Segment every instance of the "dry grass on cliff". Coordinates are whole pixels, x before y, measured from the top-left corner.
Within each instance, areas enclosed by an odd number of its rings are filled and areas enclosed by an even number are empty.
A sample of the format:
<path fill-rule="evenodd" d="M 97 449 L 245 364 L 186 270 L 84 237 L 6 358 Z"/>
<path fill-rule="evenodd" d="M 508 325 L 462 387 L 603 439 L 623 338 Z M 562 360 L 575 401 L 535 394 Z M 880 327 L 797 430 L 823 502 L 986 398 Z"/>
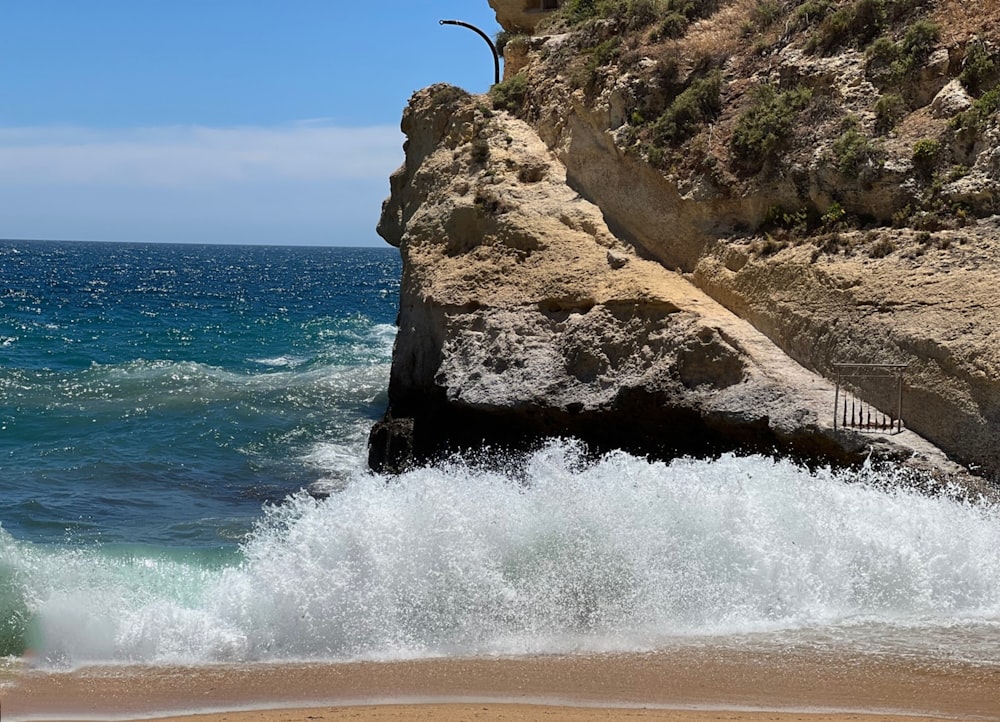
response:
<path fill-rule="evenodd" d="M 726 57 L 736 54 L 746 42 L 746 31 L 747 19 L 751 17 L 760 5 L 760 0 L 732 0 L 712 15 L 693 24 L 685 35 L 676 41 L 675 47 L 679 56 L 694 62 L 711 57 Z M 931 17 L 941 26 L 941 42 L 945 45 L 961 42 L 974 35 L 984 38 L 995 38 L 1000 36 L 1000 0 L 940 0 Z"/>
<path fill-rule="evenodd" d="M 933 15 L 941 28 L 942 34 L 941 41 L 945 45 L 964 40 L 974 34 L 982 38 L 996 38 L 1000 31 L 1000 0 L 977 0 L 973 2 L 966 0 L 942 0 Z"/>
<path fill-rule="evenodd" d="M 696 62 L 704 58 L 715 57 L 723 58 L 733 55 L 739 50 L 743 35 L 743 28 L 754 7 L 759 4 L 759 0 L 735 0 L 712 15 L 693 24 L 682 38 L 678 39 L 676 47 L 679 56 Z"/>

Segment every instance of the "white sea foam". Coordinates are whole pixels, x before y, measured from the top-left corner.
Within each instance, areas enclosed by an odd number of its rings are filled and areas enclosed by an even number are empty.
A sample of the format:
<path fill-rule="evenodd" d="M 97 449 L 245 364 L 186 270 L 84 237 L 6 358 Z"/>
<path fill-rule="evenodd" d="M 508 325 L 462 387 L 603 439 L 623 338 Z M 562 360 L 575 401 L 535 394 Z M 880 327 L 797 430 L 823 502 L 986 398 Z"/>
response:
<path fill-rule="evenodd" d="M 808 640 L 925 655 L 1000 659 L 1000 514 L 997 510 L 844 479 L 830 471 L 808 472 L 791 464 L 757 457 L 652 463 L 619 453 L 590 464 L 572 444 L 555 443 L 539 452 L 514 476 L 479 470 L 457 462 L 386 479 L 354 470 L 340 491 L 321 501 L 301 494 L 267 511 L 236 565 L 221 568 L 151 556 L 114 557 L 95 550 L 45 551 L 0 536 L 0 562 L 31 620 L 31 641 L 43 663 L 344 659 L 648 649 L 687 640 Z"/>
<path fill-rule="evenodd" d="M 308 362 L 310 358 L 306 357 L 289 356 L 283 355 L 277 357 L 253 359 L 253 362 L 262 366 L 286 368 L 292 368 L 300 366 Z"/>

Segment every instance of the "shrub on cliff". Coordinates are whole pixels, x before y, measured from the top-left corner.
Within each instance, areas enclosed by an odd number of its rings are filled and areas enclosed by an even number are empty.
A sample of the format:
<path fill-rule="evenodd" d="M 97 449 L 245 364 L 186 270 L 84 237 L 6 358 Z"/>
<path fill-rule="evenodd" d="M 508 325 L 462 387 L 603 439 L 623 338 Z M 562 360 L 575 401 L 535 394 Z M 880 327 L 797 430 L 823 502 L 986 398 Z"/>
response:
<path fill-rule="evenodd" d="M 626 29 L 635 30 L 647 27 L 656 22 L 670 11 L 670 6 L 675 0 L 567 0 L 553 17 L 554 21 L 562 20 L 571 27 L 593 19 L 615 19 Z"/>
<path fill-rule="evenodd" d="M 981 41 L 977 41 L 970 44 L 967 50 L 960 77 L 962 83 L 969 93 L 975 96 L 993 87 L 997 82 L 998 68 L 996 62 L 990 55 Z"/>
<path fill-rule="evenodd" d="M 929 5 L 929 0 L 855 0 L 838 8 L 832 12 L 827 12 L 829 3 L 821 3 L 813 0 L 800 6 L 798 17 L 822 14 L 822 19 L 817 29 L 810 38 L 808 46 L 810 50 L 828 53 L 843 47 L 865 48 L 885 33 L 890 27 L 905 20 Z"/>
<path fill-rule="evenodd" d="M 719 5 L 718 0 L 567 0 L 545 25 L 549 28 L 560 23 L 571 27 L 593 20 L 604 19 L 613 20 L 622 30 L 637 31 L 658 24 L 657 35 L 661 37 L 679 37 L 691 22 L 712 13 Z"/>
<path fill-rule="evenodd" d="M 527 92 L 527 78 L 523 73 L 519 73 L 495 85 L 490 89 L 489 93 L 495 110 L 505 110 L 513 113 L 518 111 L 523 105 Z"/>
<path fill-rule="evenodd" d="M 874 109 L 876 121 L 875 128 L 878 134 L 883 135 L 891 131 L 902 118 L 906 115 L 907 109 L 906 103 L 898 93 L 887 93 L 880 96 L 875 104 Z"/>
<path fill-rule="evenodd" d="M 1000 86 L 983 94 L 981 98 L 975 100 L 970 108 L 954 117 L 949 123 L 949 127 L 954 130 L 968 142 L 973 144 L 1000 110 Z"/>
<path fill-rule="evenodd" d="M 734 161 L 741 170 L 752 173 L 757 172 L 784 147 L 793 134 L 798 113 L 808 105 L 812 97 L 812 90 L 802 87 L 781 92 L 774 85 L 764 84 L 756 89 L 753 105 L 739 118 L 730 143 L 730 150 Z"/>
<path fill-rule="evenodd" d="M 585 74 L 582 82 L 577 85 L 591 85 L 597 81 L 600 69 L 614 63 L 621 55 L 621 42 L 619 37 L 613 37 L 604 41 L 591 50 L 585 66 Z"/>
<path fill-rule="evenodd" d="M 941 30 L 935 23 L 925 20 L 918 20 L 907 27 L 901 40 L 895 43 L 887 37 L 880 38 L 870 45 L 866 52 L 865 69 L 866 76 L 879 87 L 885 89 L 903 88 L 916 75 L 926 62 L 937 45 Z"/>
<path fill-rule="evenodd" d="M 876 165 L 880 159 L 881 153 L 879 147 L 874 143 L 858 129 L 858 124 L 856 118 L 849 118 L 844 125 L 844 131 L 833 141 L 832 150 L 837 167 L 840 173 L 847 177 L 857 178 L 865 167 Z"/>
<path fill-rule="evenodd" d="M 567 0 L 553 17 L 563 19 L 570 24 L 577 24 L 584 21 L 598 16 L 600 11 L 601 0 Z"/>
<path fill-rule="evenodd" d="M 797 26 L 801 28 L 807 28 L 819 23 L 828 15 L 831 9 L 831 2 L 828 0 L 808 0 L 799 5 L 796 9 L 794 15 Z"/>
<path fill-rule="evenodd" d="M 714 119 L 721 110 L 722 73 L 717 70 L 694 81 L 689 87 L 679 94 L 654 124 L 652 141 L 655 146 L 679 143 L 694 135 L 701 125 Z"/>
<path fill-rule="evenodd" d="M 940 142 L 935 139 L 927 138 L 917 141 L 914 145 L 912 155 L 912 161 L 915 171 L 922 176 L 927 177 L 931 176 L 937 165 L 937 161 L 942 149 Z"/>
<path fill-rule="evenodd" d="M 817 30 L 810 39 L 809 46 L 811 50 L 829 53 L 841 47 L 851 45 L 864 48 L 885 31 L 887 25 L 886 0 L 857 0 L 824 17 Z"/>

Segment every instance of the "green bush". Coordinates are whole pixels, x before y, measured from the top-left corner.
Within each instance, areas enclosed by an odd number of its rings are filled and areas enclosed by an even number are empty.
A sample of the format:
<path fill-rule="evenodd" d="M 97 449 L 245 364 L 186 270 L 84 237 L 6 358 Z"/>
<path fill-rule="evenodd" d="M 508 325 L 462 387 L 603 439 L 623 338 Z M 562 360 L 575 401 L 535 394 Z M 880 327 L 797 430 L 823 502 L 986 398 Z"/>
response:
<path fill-rule="evenodd" d="M 793 209 L 788 209 L 779 205 L 768 207 L 760 227 L 771 231 L 782 230 L 797 234 L 803 234 L 808 232 L 810 228 L 818 222 L 816 209 L 810 206 L 806 206 Z"/>
<path fill-rule="evenodd" d="M 936 47 L 940 34 L 939 26 L 927 20 L 919 20 L 907 27 L 902 39 L 894 43 L 887 37 L 880 38 L 870 45 L 866 53 L 866 75 L 878 85 L 884 88 L 902 85 L 920 69 Z"/>
<path fill-rule="evenodd" d="M 628 30 L 639 30 L 650 26 L 660 20 L 667 11 L 667 0 L 625 0 L 619 3 L 619 7 L 612 15 L 617 16 Z"/>
<path fill-rule="evenodd" d="M 648 163 L 655 167 L 660 167 L 662 166 L 666 156 L 664 149 L 653 145 L 647 145 L 644 149 L 646 153 Z"/>
<path fill-rule="evenodd" d="M 897 250 L 895 242 L 890 238 L 883 236 L 874 242 L 868 250 L 868 256 L 874 259 L 883 258 L 891 254 Z"/>
<path fill-rule="evenodd" d="M 795 16 L 796 22 L 799 27 L 810 27 L 822 21 L 830 11 L 831 4 L 829 0 L 808 0 L 798 6 L 795 11 Z"/>
<path fill-rule="evenodd" d="M 689 87 L 679 94 L 653 125 L 653 144 L 658 145 L 676 144 L 694 135 L 701 125 L 715 118 L 721 110 L 721 100 L 722 74 L 717 70 L 694 81 Z"/>
<path fill-rule="evenodd" d="M 494 39 L 496 50 L 502 57 L 507 46 L 516 47 L 520 45 L 525 47 L 530 36 L 524 33 L 517 33 L 504 30 L 500 30 L 496 35 Z"/>
<path fill-rule="evenodd" d="M 505 47 L 514 36 L 516 34 L 506 30 L 499 30 L 494 36 L 494 45 L 499 55 L 503 56 Z"/>
<path fill-rule="evenodd" d="M 601 4 L 601 0 L 566 0 L 560 9 L 558 16 L 564 19 L 571 25 L 580 23 L 586 20 L 600 16 Z"/>
<path fill-rule="evenodd" d="M 824 228 L 831 229 L 837 228 L 847 219 L 847 213 L 838 201 L 834 201 L 822 215 L 819 221 Z"/>
<path fill-rule="evenodd" d="M 991 118 L 995 116 L 1000 108 L 1000 86 L 983 94 L 979 99 L 975 100 L 970 108 L 954 117 L 950 122 L 949 126 L 953 129 L 963 132 L 970 133 L 977 137 L 985 129 Z"/>
<path fill-rule="evenodd" d="M 923 10 L 931 4 L 934 0 L 890 0 L 887 4 L 887 14 L 890 22 L 895 23 L 904 19 L 912 15 L 918 11 Z"/>
<path fill-rule="evenodd" d="M 817 50 L 827 53 L 844 46 L 865 47 L 885 31 L 887 25 L 886 0 L 856 0 L 850 4 L 839 8 L 832 13 L 825 16 L 809 42 L 809 47 L 813 50 Z"/>
<path fill-rule="evenodd" d="M 603 18 L 616 20 L 627 30 L 640 30 L 657 23 L 665 23 L 669 18 L 670 26 L 661 24 L 660 33 L 667 31 L 677 32 L 681 24 L 685 27 L 690 21 L 706 15 L 717 7 L 718 0 L 568 0 L 552 18 L 560 19 L 571 26 L 590 20 Z"/>
<path fill-rule="evenodd" d="M 887 93 L 880 96 L 876 102 L 874 108 L 876 119 L 876 132 L 880 134 L 889 133 L 906 114 L 908 108 L 902 97 L 896 93 Z"/>
<path fill-rule="evenodd" d="M 596 46 L 591 52 L 587 60 L 586 68 L 592 81 L 598 69 L 609 65 L 618 59 L 621 54 L 621 46 L 619 37 L 612 37 Z"/>
<path fill-rule="evenodd" d="M 847 177 L 856 178 L 864 166 L 877 160 L 880 154 L 878 148 L 862 133 L 858 130 L 856 120 L 848 123 L 843 133 L 833 142 L 832 149 L 839 172 Z"/>
<path fill-rule="evenodd" d="M 705 17 L 715 11 L 719 4 L 718 0 L 667 0 L 665 9 L 670 12 L 676 12 L 681 14 L 689 20 L 694 20 Z"/>
<path fill-rule="evenodd" d="M 518 73 L 510 78 L 495 85 L 490 89 L 489 93 L 495 110 L 505 110 L 513 113 L 518 111 L 523 106 L 527 93 L 527 77 L 522 73 Z"/>
<path fill-rule="evenodd" d="M 471 95 L 466 91 L 455 86 L 445 84 L 441 84 L 431 88 L 431 98 L 433 103 L 437 105 L 444 105 L 451 104 L 471 98 Z"/>
<path fill-rule="evenodd" d="M 941 151 L 941 143 L 937 140 L 928 138 L 917 141 L 914 145 L 912 155 L 912 162 L 915 170 L 922 175 L 927 176 L 932 175 L 937 164 L 937 160 Z"/>
<path fill-rule="evenodd" d="M 874 78 L 886 76 L 901 58 L 901 46 L 887 37 L 880 37 L 867 48 L 865 55 L 865 66 L 867 77 Z"/>
<path fill-rule="evenodd" d="M 750 16 L 750 22 L 752 27 L 758 31 L 763 31 L 772 26 L 781 15 L 782 9 L 777 0 L 759 0 L 755 6 L 751 9 Z"/>
<path fill-rule="evenodd" d="M 847 43 L 849 36 L 849 30 L 852 14 L 850 7 L 843 7 L 824 17 L 817 30 L 810 38 L 807 49 L 828 53 Z"/>
<path fill-rule="evenodd" d="M 748 172 L 757 172 L 764 166 L 765 162 L 779 151 L 793 134 L 797 113 L 808 105 L 812 97 L 812 91 L 806 87 L 781 92 L 774 85 L 766 84 L 756 88 L 753 105 L 739 118 L 730 143 L 730 150 L 734 160 L 741 169 Z"/>
<path fill-rule="evenodd" d="M 989 54 L 981 41 L 971 43 L 968 47 L 960 76 L 960 80 L 969 93 L 976 96 L 996 83 L 998 69 L 995 61 Z"/>
<path fill-rule="evenodd" d="M 852 7 L 853 11 L 850 25 L 851 41 L 859 47 L 865 47 L 883 33 L 887 26 L 886 0 L 856 0 Z"/>
<path fill-rule="evenodd" d="M 668 13 L 661 21 L 657 33 L 657 38 L 662 39 L 673 39 L 681 37 L 686 30 L 690 22 L 684 15 L 675 11 Z"/>
<path fill-rule="evenodd" d="M 900 43 L 902 55 L 910 66 L 918 66 L 927 60 L 937 45 L 940 37 L 940 27 L 930 20 L 920 19 L 908 26 Z"/>

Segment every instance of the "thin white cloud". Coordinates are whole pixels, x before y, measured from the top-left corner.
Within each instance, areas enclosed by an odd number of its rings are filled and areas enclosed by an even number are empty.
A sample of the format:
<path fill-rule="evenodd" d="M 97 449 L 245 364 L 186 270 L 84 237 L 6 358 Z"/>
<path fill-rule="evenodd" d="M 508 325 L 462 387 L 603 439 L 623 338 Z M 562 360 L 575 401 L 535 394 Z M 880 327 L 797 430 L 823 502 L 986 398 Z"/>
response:
<path fill-rule="evenodd" d="M 358 128 L 337 127 L 318 119 L 275 127 L 212 128 L 197 126 L 161 127 L 109 130 L 74 127 L 0 128 L 0 184 L 37 185 L 60 184 L 134 185 L 191 188 L 246 182 L 360 180 L 384 179 L 402 161 L 400 130 L 389 126 Z"/>

